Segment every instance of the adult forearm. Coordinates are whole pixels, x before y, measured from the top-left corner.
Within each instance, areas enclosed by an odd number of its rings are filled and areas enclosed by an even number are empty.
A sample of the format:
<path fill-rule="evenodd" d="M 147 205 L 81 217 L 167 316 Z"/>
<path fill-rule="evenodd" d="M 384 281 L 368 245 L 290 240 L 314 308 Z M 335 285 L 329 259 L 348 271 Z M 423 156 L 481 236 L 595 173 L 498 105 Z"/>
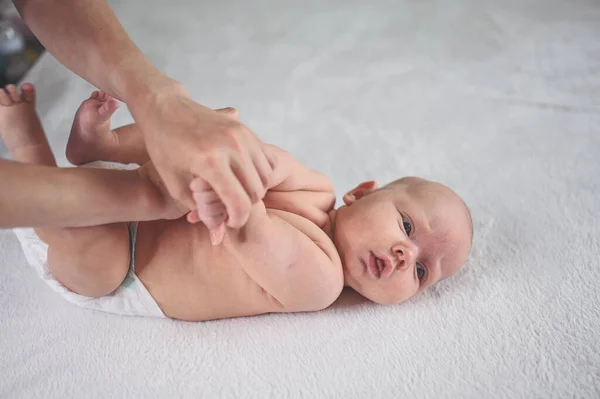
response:
<path fill-rule="evenodd" d="M 0 159 L 0 228 L 21 227 L 76 227 L 97 225 L 123 221 L 146 220 L 157 218 L 157 208 L 161 205 L 154 188 L 141 179 L 136 171 L 126 171 L 80 168 L 57 168 L 39 165 L 26 164 Z"/>
<path fill-rule="evenodd" d="M 163 85 L 172 82 L 153 66 L 131 40 L 106 2 L 101 0 L 14 0 L 15 5 L 28 26 L 49 52 L 68 68 L 99 88 L 128 103 L 139 101 Z"/>

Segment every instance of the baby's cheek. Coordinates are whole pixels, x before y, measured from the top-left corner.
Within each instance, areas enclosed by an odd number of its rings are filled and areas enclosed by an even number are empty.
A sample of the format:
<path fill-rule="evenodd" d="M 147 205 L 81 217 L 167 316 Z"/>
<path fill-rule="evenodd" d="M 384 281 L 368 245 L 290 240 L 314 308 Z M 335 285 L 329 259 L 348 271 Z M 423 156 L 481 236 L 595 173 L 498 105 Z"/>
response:
<path fill-rule="evenodd" d="M 403 275 L 398 284 L 395 291 L 397 296 L 398 301 L 395 303 L 400 303 L 408 300 L 414 296 L 419 294 L 419 283 L 415 281 L 414 275 L 408 271 L 403 273 Z"/>
<path fill-rule="evenodd" d="M 418 293 L 418 287 L 412 281 L 408 281 L 404 278 L 399 278 L 395 279 L 391 279 L 385 282 L 379 281 L 375 288 L 377 298 L 376 302 L 387 305 L 398 304 L 403 302 L 409 299 Z"/>

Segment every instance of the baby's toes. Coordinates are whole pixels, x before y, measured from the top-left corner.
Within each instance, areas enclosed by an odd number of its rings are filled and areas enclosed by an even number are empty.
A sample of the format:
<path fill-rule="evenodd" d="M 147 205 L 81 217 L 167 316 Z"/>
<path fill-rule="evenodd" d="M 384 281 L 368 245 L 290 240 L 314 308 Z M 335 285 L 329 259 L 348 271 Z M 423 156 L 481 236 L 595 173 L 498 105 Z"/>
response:
<path fill-rule="evenodd" d="M 12 100 L 4 88 L 0 88 L 0 104 L 4 106 L 9 106 L 13 104 Z"/>
<path fill-rule="evenodd" d="M 22 98 L 27 102 L 30 103 L 34 103 L 35 101 L 35 89 L 32 83 L 24 83 L 21 87 L 22 94 Z"/>
<path fill-rule="evenodd" d="M 119 107 L 119 105 L 118 101 L 111 97 L 109 97 L 109 98 L 98 110 L 98 115 L 101 120 L 108 120 L 112 115 Z"/>
<path fill-rule="evenodd" d="M 21 98 L 15 86 L 11 84 L 10 84 L 6 86 L 6 92 L 7 90 L 9 96 L 15 104 L 21 102 Z"/>

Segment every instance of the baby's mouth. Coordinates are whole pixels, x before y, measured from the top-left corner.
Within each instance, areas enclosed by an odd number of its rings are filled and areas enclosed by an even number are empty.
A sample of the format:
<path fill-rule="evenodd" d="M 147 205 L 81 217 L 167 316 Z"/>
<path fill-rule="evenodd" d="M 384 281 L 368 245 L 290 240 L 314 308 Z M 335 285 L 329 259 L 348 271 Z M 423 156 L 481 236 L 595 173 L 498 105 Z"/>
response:
<path fill-rule="evenodd" d="M 370 254 L 368 265 L 369 270 L 372 275 L 377 278 L 386 277 L 391 273 L 391 266 L 390 262 L 386 259 L 377 256 L 371 251 Z"/>

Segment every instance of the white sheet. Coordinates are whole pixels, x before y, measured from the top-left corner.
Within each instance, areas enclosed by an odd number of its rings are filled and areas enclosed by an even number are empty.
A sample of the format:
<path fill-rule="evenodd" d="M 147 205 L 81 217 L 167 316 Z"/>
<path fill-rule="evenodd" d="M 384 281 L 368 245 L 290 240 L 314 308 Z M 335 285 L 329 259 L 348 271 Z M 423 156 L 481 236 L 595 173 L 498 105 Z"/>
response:
<path fill-rule="evenodd" d="M 282 2 L 277 0 L 200 2 L 154 1 L 113 3 L 116 12 L 140 48 L 163 70 L 185 83 L 197 100 L 212 107 L 237 106 L 243 120 L 265 140 L 287 149 L 305 163 L 332 176 L 339 194 L 363 179 L 375 178 L 383 183 L 402 175 L 421 175 L 447 183 L 464 196 L 475 217 L 475 239 L 472 257 L 460 274 L 408 304 L 386 307 L 360 302 L 353 294 L 329 310 L 314 314 L 265 316 L 196 324 L 120 317 L 79 309 L 54 294 L 28 266 L 11 232 L 0 232 L 0 398 L 123 397 L 323 397 L 516 398 L 600 397 L 599 215 L 600 211 L 600 3 L 591 0 L 483 1 L 330 1 Z M 93 88 L 45 56 L 28 77 L 39 87 L 39 109 L 55 150 L 62 153 L 75 109 Z M 131 120 L 125 111 L 119 111 L 116 126 Z"/>

